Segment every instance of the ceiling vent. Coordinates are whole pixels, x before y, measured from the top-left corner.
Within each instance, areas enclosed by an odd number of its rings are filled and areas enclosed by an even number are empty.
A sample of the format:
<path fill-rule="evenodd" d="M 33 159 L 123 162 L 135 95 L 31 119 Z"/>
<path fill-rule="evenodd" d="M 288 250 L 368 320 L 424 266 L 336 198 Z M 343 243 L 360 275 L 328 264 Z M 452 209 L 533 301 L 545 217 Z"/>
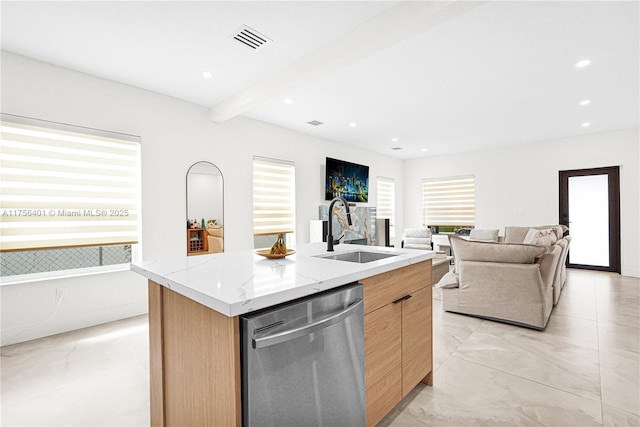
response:
<path fill-rule="evenodd" d="M 309 124 L 313 126 L 318 126 L 323 124 L 325 123 L 315 120 L 313 120 L 306 123 Z"/>
<path fill-rule="evenodd" d="M 396 151 L 404 149 L 401 147 L 392 147 L 391 149 Z"/>
<path fill-rule="evenodd" d="M 257 50 L 263 47 L 272 41 L 272 40 L 259 32 L 245 25 L 244 25 L 235 32 L 232 37 L 237 41 L 255 50 Z"/>

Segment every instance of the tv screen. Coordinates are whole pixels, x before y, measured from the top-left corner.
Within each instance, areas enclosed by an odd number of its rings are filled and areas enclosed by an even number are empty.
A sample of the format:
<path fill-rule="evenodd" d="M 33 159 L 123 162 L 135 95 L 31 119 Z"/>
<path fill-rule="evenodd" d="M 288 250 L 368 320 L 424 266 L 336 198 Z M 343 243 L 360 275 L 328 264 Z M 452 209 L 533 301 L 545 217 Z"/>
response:
<path fill-rule="evenodd" d="M 368 182 L 369 168 L 370 167 L 326 157 L 325 192 L 325 200 L 331 200 L 335 197 L 340 196 L 351 202 L 368 202 Z"/>

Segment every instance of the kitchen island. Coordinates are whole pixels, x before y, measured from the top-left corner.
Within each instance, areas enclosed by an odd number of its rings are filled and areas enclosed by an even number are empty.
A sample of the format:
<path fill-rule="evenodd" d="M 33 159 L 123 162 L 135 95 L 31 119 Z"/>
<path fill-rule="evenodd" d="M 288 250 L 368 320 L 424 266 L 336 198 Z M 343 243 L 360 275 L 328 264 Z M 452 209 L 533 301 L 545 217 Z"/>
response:
<path fill-rule="evenodd" d="M 277 260 L 266 259 L 250 251 L 242 251 L 158 261 L 147 261 L 131 268 L 149 279 L 150 364 L 151 388 L 151 425 L 184 425 L 241 426 L 241 394 L 239 330 L 239 315 L 291 301 L 357 281 L 364 284 L 365 372 L 367 425 L 374 425 L 387 413 L 419 382 L 432 383 L 431 304 L 431 259 L 435 254 L 430 251 L 348 245 L 336 246 L 334 254 L 365 250 L 394 256 L 365 263 L 359 263 L 323 258 L 328 254 L 323 243 L 298 245 L 296 254 Z"/>

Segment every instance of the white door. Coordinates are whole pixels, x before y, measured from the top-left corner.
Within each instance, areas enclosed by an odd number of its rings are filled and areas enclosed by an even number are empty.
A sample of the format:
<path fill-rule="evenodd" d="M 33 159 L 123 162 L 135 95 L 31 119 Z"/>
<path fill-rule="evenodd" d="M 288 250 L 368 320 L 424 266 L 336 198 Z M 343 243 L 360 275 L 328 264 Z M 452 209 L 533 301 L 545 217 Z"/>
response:
<path fill-rule="evenodd" d="M 571 249 L 569 253 L 569 263 L 573 264 L 609 267 L 609 213 L 608 174 L 599 175 L 577 176 L 569 177 L 568 183 L 569 223 L 570 235 L 572 236 Z"/>

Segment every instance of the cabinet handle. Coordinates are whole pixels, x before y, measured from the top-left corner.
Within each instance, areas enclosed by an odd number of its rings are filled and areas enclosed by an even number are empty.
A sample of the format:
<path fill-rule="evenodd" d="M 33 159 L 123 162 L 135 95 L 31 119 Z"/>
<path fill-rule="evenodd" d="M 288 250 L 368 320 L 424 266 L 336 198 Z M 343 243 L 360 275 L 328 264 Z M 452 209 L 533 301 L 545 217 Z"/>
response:
<path fill-rule="evenodd" d="M 411 295 L 406 295 L 402 297 L 394 301 L 393 300 L 393 304 L 396 304 L 402 302 L 402 301 L 410 299 L 413 296 Z"/>

